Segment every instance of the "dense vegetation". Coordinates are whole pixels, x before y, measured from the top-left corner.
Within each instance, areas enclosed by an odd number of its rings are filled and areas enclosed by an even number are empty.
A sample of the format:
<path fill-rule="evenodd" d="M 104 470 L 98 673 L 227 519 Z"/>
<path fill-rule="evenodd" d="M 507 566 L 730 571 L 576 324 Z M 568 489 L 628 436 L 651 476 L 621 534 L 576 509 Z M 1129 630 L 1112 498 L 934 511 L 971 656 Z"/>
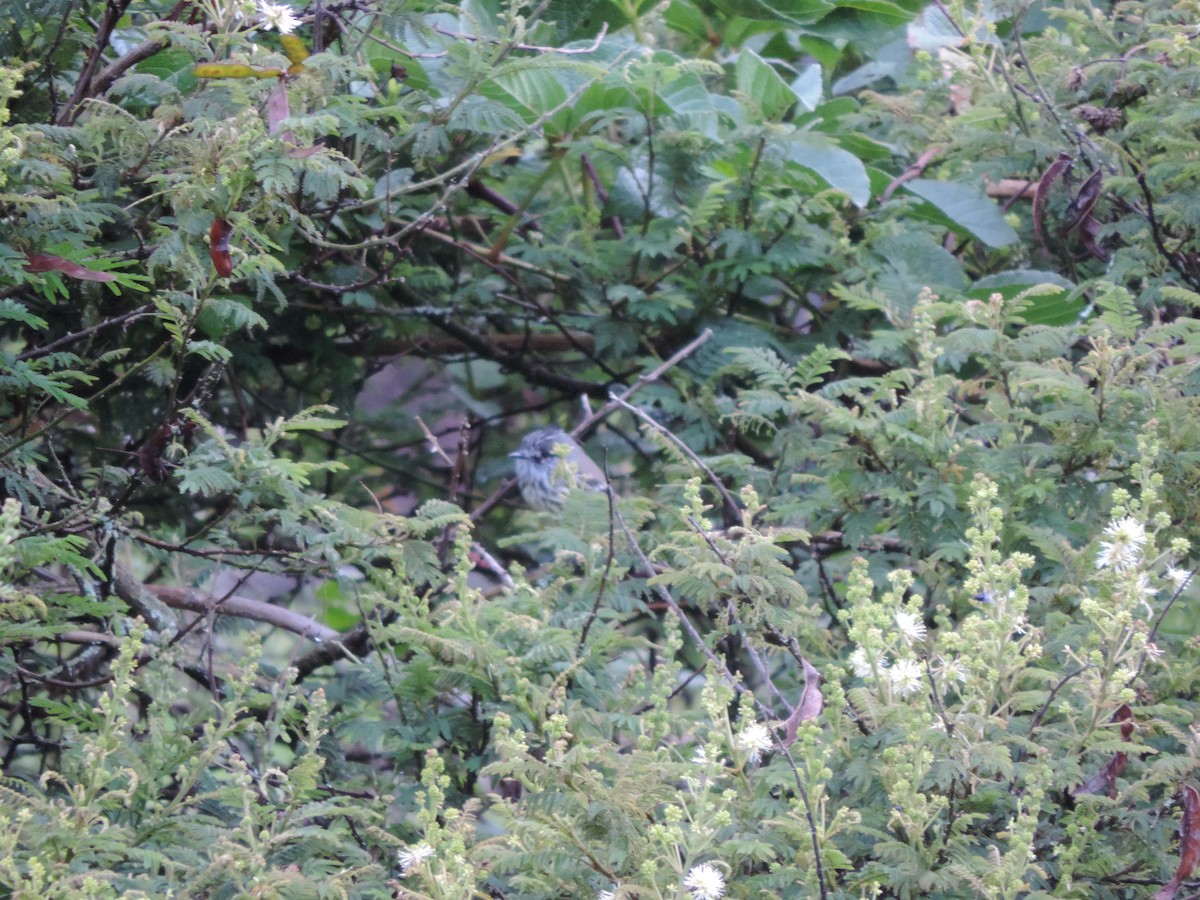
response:
<path fill-rule="evenodd" d="M 13 897 L 1056 897 L 1172 897 L 1189 890 L 1200 853 L 1194 568 L 1200 532 L 1200 254 L 1195 122 L 1200 113 L 1200 31 L 1188 2 L 920 4 L 906 0 L 641 0 L 257 3 L 240 0 L 18 0 L 0 16 L 0 641 L 0 886 Z M 531 427 L 573 427 L 616 490 L 571 493 L 560 515 L 522 509 L 507 456 Z"/>

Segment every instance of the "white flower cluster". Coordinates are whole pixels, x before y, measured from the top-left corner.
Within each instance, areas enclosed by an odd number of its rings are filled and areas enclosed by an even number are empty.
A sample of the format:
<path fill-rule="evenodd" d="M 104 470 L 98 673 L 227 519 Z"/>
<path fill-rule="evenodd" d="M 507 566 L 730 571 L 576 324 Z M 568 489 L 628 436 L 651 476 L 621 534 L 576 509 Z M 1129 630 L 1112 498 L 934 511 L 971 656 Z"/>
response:
<path fill-rule="evenodd" d="M 900 611 L 895 614 L 894 620 L 901 636 L 908 645 L 925 640 L 927 633 L 926 627 L 923 620 L 917 616 L 906 611 Z"/>
<path fill-rule="evenodd" d="M 714 865 L 710 863 L 703 863 L 691 868 L 684 880 L 684 887 L 691 893 L 693 900 L 718 900 L 723 896 L 725 888 L 725 880 L 720 870 Z"/>
<path fill-rule="evenodd" d="M 1126 516 L 1111 523 L 1104 529 L 1103 536 L 1107 539 L 1101 541 L 1096 560 L 1097 569 L 1113 568 L 1118 571 L 1124 571 L 1137 565 L 1141 559 L 1142 550 L 1146 543 L 1147 538 L 1144 526 L 1134 518 Z"/>
<path fill-rule="evenodd" d="M 434 855 L 434 850 L 428 844 L 422 843 L 413 847 L 400 850 L 397 855 L 397 860 L 403 876 L 407 876 L 414 870 L 420 867 L 423 862 Z"/>
<path fill-rule="evenodd" d="M 922 682 L 922 670 L 920 664 L 915 659 L 901 659 L 889 671 L 889 679 L 893 691 L 900 697 L 905 697 L 919 690 Z"/>
<path fill-rule="evenodd" d="M 752 764 L 759 762 L 764 754 L 772 749 L 773 743 L 771 731 L 767 726 L 759 722 L 752 722 L 741 730 L 733 739 L 737 749 L 747 754 L 748 761 Z"/>
<path fill-rule="evenodd" d="M 1165 572 L 1165 576 L 1172 584 L 1176 591 L 1182 591 L 1190 582 L 1192 578 L 1192 572 L 1188 570 L 1173 566 L 1169 566 Z"/>
<path fill-rule="evenodd" d="M 258 0 L 258 9 L 262 23 L 266 28 L 276 30 L 282 34 L 290 34 L 300 25 L 300 21 L 295 14 L 291 6 L 285 3 L 273 3 L 266 0 Z"/>
<path fill-rule="evenodd" d="M 902 698 L 920 690 L 923 674 L 920 663 L 914 659 L 900 659 L 893 666 L 885 656 L 876 660 L 875 668 L 889 684 L 893 692 Z M 853 651 L 848 660 L 856 677 L 867 679 L 873 677 L 874 671 L 864 649 L 860 647 Z"/>
<path fill-rule="evenodd" d="M 922 667 L 916 659 L 900 659 L 893 666 L 887 655 L 880 655 L 872 662 L 863 647 L 858 647 L 851 654 L 848 661 L 856 677 L 869 679 L 878 674 L 886 681 L 897 696 L 904 697 L 914 693 L 920 689 L 923 677 Z M 927 629 L 923 620 L 916 614 L 902 610 L 893 615 L 897 632 L 906 645 L 911 646 L 927 639 Z"/>

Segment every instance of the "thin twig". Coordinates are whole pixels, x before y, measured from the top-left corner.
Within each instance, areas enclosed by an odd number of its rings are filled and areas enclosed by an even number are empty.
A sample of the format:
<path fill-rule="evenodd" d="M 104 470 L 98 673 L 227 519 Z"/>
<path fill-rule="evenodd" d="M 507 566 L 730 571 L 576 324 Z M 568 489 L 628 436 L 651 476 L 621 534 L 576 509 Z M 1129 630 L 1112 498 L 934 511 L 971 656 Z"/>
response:
<path fill-rule="evenodd" d="M 1140 171 L 1136 174 L 1136 180 L 1146 201 L 1147 207 L 1146 213 L 1152 236 L 1155 245 L 1171 267 L 1181 276 L 1188 285 L 1194 289 L 1200 289 L 1200 282 L 1184 268 L 1177 253 L 1168 250 L 1162 238 L 1161 228 L 1154 212 L 1153 197 L 1146 180 L 1145 173 Z"/>
<path fill-rule="evenodd" d="M 1153 643 L 1160 627 L 1165 618 L 1182 593 L 1190 584 L 1200 570 L 1200 564 L 1198 564 L 1181 583 L 1168 601 L 1156 616 L 1147 636 L 1147 644 Z M 1148 651 L 1143 650 L 1136 671 L 1127 683 L 1131 685 L 1140 677 L 1148 657 Z"/>
<path fill-rule="evenodd" d="M 590 630 L 596 620 L 604 598 L 608 582 L 615 560 L 615 498 L 613 490 L 609 487 L 605 492 L 607 497 L 609 525 L 608 544 L 605 566 L 592 609 L 581 631 L 577 647 L 577 654 L 582 653 Z M 606 457 L 604 463 L 604 473 L 606 486 L 611 483 Z"/>
<path fill-rule="evenodd" d="M 658 422 L 643 410 L 610 393 L 611 400 L 620 407 L 632 413 L 670 441 L 696 466 L 700 469 L 722 497 L 727 525 L 733 525 L 739 521 L 742 508 L 715 473 L 706 465 L 690 447 L 670 430 Z"/>
<path fill-rule="evenodd" d="M 16 358 L 20 361 L 41 357 L 54 351 L 61 347 L 88 336 L 106 328 L 127 323 L 149 314 L 154 310 L 154 304 L 146 304 L 138 308 L 88 327 L 61 337 L 46 345 L 30 349 L 21 354 Z"/>
<path fill-rule="evenodd" d="M 591 415 L 583 419 L 571 432 L 572 437 L 578 437 L 589 430 L 598 422 L 604 419 L 624 401 L 647 385 L 655 381 L 672 368 L 676 366 L 714 336 L 711 328 L 706 328 L 701 334 L 648 373 L 641 376 L 628 388 Z"/>

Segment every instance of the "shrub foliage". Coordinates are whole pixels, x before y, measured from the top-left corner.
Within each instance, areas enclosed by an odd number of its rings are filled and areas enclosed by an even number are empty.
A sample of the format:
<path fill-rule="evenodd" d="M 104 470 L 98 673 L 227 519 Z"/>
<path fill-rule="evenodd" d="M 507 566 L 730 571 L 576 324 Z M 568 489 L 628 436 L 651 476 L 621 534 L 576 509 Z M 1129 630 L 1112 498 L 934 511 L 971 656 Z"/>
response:
<path fill-rule="evenodd" d="M 1199 539 L 1197 327 L 1196 29 L 1187 3 L 916 4 L 907 0 L 712 0 L 547 2 L 354 0 L 293 6 L 237 0 L 12 3 L 0 39 L 0 295 L 0 886 L 11 897 L 1030 897 L 1172 897 L 1189 889 L 1200 852 L 1193 544 Z M 556 516 L 519 508 L 506 459 L 528 428 L 575 425 L 615 491 L 572 493 Z"/>

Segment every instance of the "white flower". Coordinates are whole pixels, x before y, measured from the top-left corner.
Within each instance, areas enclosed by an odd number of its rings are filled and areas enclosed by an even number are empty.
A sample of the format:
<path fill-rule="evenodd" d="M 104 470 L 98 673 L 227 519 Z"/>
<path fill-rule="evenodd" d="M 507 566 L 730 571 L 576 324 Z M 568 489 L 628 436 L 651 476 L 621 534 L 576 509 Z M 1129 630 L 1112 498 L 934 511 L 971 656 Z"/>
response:
<path fill-rule="evenodd" d="M 921 688 L 922 674 L 921 668 L 917 661 L 908 659 L 898 661 L 889 673 L 889 679 L 893 690 L 901 697 L 907 696 Z"/>
<path fill-rule="evenodd" d="M 300 25 L 300 21 L 295 15 L 291 7 L 285 3 L 273 3 L 266 0 L 258 0 L 259 13 L 264 26 L 269 29 L 274 29 L 283 34 L 290 34 Z"/>
<path fill-rule="evenodd" d="M 874 669 L 863 648 L 859 647 L 849 656 L 849 662 L 856 677 L 863 678 L 870 678 L 876 669 L 883 670 L 889 666 L 886 658 L 877 659 Z"/>
<path fill-rule="evenodd" d="M 407 876 L 413 869 L 417 868 L 427 859 L 434 855 L 434 850 L 428 844 L 422 843 L 414 847 L 401 849 L 396 856 L 403 876 Z"/>
<path fill-rule="evenodd" d="M 753 722 L 741 730 L 734 738 L 736 747 L 747 754 L 749 763 L 757 763 L 764 753 L 772 749 L 773 742 L 770 730 L 766 725 L 758 722 Z"/>
<path fill-rule="evenodd" d="M 1149 577 L 1144 573 L 1140 573 L 1134 586 L 1134 592 L 1138 600 L 1145 608 L 1148 615 L 1153 615 L 1153 609 L 1149 601 L 1157 593 L 1157 589 L 1153 588 L 1150 584 Z"/>
<path fill-rule="evenodd" d="M 962 661 L 958 659 L 948 660 L 939 656 L 939 674 L 948 679 L 962 683 L 966 682 L 968 678 L 966 668 Z"/>
<path fill-rule="evenodd" d="M 1182 591 L 1190 582 L 1192 578 L 1192 571 L 1171 566 L 1165 571 L 1165 576 L 1174 586 L 1177 592 Z"/>
<path fill-rule="evenodd" d="M 894 618 L 898 629 L 905 642 L 910 645 L 918 641 L 922 641 L 926 638 L 927 632 L 924 622 L 917 616 L 906 611 L 898 611 Z"/>
<path fill-rule="evenodd" d="M 1110 567 L 1121 570 L 1135 566 L 1140 559 L 1141 551 L 1146 542 L 1146 533 L 1143 525 L 1132 517 L 1127 516 L 1109 524 L 1102 533 L 1109 539 L 1101 541 L 1096 561 L 1096 568 L 1101 569 Z"/>
<path fill-rule="evenodd" d="M 703 863 L 691 868 L 684 880 L 684 885 L 691 893 L 694 900 L 718 900 L 723 896 L 725 888 L 724 878 L 719 869 L 711 863 Z"/>

